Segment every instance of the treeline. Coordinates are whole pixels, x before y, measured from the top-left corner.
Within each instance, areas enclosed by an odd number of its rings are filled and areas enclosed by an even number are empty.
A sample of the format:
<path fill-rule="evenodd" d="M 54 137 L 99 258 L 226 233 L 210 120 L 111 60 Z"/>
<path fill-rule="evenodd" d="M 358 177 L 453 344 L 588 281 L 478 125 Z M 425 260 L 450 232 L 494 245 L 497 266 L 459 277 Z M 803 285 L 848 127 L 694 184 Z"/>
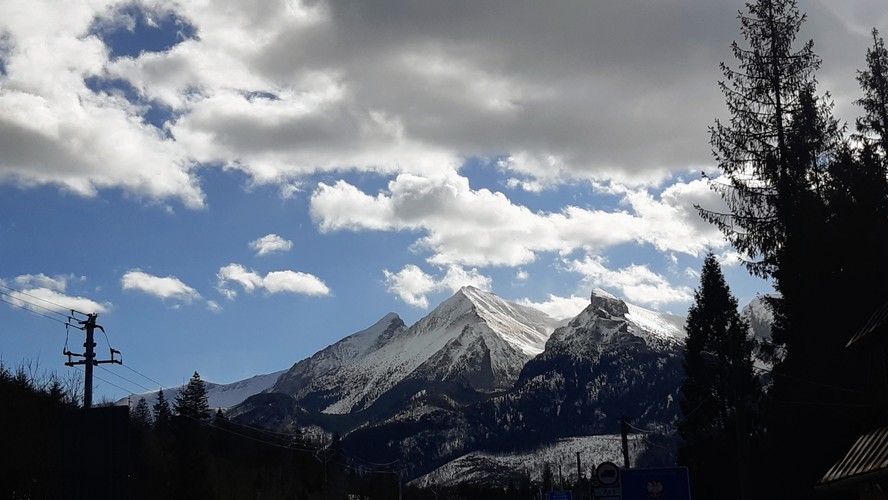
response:
<path fill-rule="evenodd" d="M 888 301 L 888 52 L 877 28 L 872 29 L 871 47 L 860 56 L 858 115 L 852 129 L 835 119 L 829 94 L 818 89 L 816 73 L 821 64 L 812 42 L 796 40 L 806 19 L 794 0 L 758 0 L 748 2 L 738 17 L 743 40 L 733 44 L 734 64 L 722 63 L 724 79 L 719 83 L 731 118 L 711 127 L 711 146 L 722 175 L 708 180 L 726 204 L 726 211 L 697 206 L 702 217 L 719 228 L 742 258 L 750 273 L 769 280 L 777 293 L 766 301 L 774 316 L 772 343 L 761 346 L 773 365 L 756 369 L 751 358 L 754 347 L 746 336 L 747 326 L 737 313 L 737 306 L 714 255 L 707 256 L 687 322 L 686 379 L 682 389 L 679 461 L 690 467 L 694 499 L 791 498 L 857 498 L 857 491 L 818 488 L 818 480 L 839 460 L 861 434 L 888 423 L 884 363 L 886 340 L 878 334 L 849 342 Z"/>
<path fill-rule="evenodd" d="M 0 471 L 0 499 L 178 499 L 182 498 L 217 499 L 381 499 L 434 500 L 453 498 L 530 499 L 539 497 L 542 485 L 532 484 L 528 478 L 519 478 L 506 487 L 479 485 L 424 489 L 409 487 L 398 480 L 401 464 L 375 464 L 364 462 L 341 446 L 335 434 L 329 442 L 313 442 L 297 434 L 275 433 L 230 422 L 221 411 L 212 411 L 207 404 L 206 388 L 197 372 L 172 403 L 161 394 L 152 408 L 142 398 L 132 407 L 106 405 L 84 410 L 80 407 L 76 388 L 52 375 L 41 377 L 25 366 L 12 370 L 0 362 L 0 439 L 3 461 Z"/>
<path fill-rule="evenodd" d="M 78 409 L 76 395 L 67 390 L 66 384 L 56 376 L 40 376 L 23 364 L 13 369 L 0 362 L 0 462 L 0 498 L 17 499 L 31 498 L 36 499 L 66 498 L 63 492 L 64 450 L 64 421 Z"/>

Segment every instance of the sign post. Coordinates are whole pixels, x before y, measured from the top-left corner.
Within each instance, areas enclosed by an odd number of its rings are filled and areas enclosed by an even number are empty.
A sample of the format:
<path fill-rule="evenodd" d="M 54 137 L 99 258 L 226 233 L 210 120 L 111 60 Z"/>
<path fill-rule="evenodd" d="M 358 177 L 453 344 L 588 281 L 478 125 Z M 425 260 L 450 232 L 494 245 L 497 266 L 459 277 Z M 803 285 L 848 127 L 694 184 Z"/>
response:
<path fill-rule="evenodd" d="M 621 500 L 621 490 L 619 482 L 621 475 L 621 470 L 614 462 L 602 462 L 596 469 L 596 478 L 599 486 L 593 489 L 594 498 L 598 500 Z"/>

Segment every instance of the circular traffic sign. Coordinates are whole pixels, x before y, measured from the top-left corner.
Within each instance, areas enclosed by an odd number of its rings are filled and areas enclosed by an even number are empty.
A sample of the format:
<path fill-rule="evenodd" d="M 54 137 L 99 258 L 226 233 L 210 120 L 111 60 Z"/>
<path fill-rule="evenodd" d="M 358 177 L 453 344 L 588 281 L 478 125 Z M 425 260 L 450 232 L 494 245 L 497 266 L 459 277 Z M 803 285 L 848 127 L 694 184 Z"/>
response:
<path fill-rule="evenodd" d="M 615 484 L 619 478 L 619 469 L 617 465 L 612 462 L 602 462 L 596 469 L 596 477 L 601 484 L 607 486 Z"/>

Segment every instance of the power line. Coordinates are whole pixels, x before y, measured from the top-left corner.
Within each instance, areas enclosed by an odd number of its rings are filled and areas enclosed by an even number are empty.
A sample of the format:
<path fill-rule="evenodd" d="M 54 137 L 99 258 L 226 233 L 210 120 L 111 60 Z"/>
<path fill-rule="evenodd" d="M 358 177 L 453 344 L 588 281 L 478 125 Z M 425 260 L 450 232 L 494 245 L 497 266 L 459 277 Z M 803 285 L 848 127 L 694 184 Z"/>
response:
<path fill-rule="evenodd" d="M 391 462 L 385 463 L 378 463 L 366 460 L 359 457 L 355 454 L 346 450 L 340 445 L 336 448 L 349 458 L 359 461 L 363 462 L 366 464 L 378 467 L 390 467 L 397 463 L 401 460 L 395 460 Z"/>
<path fill-rule="evenodd" d="M 812 385 L 844 392 L 855 394 L 864 394 L 862 391 L 836 386 L 802 378 L 770 369 L 753 366 L 753 369 L 768 373 L 777 376 L 783 377 L 800 382 L 803 382 Z"/>
<path fill-rule="evenodd" d="M 96 375 L 93 375 L 93 377 L 99 380 L 126 392 L 129 393 L 130 391 L 118 385 L 104 379 Z M 79 367 L 75 367 L 79 370 L 84 371 L 84 369 L 78 366 Z"/>
<path fill-rule="evenodd" d="M 631 424 L 627 419 L 626 425 L 630 428 L 639 432 L 645 434 L 655 433 L 655 431 L 652 431 L 640 428 Z"/>
<path fill-rule="evenodd" d="M 141 376 L 147 380 L 151 381 L 153 383 L 158 385 L 161 389 L 162 389 L 166 388 L 162 384 L 151 378 L 145 375 L 126 364 L 121 365 L 136 374 Z"/>
<path fill-rule="evenodd" d="M 85 316 L 89 314 L 74 310 L 76 309 L 66 307 L 44 298 L 36 296 L 24 291 L 16 289 L 0 283 L 0 288 L 4 288 L 23 295 L 42 301 L 57 307 L 62 310 L 69 311 L 73 314 L 79 314 Z M 52 311 L 63 316 L 67 316 L 57 311 L 46 308 L 42 306 L 38 306 Z M 1 291 L 0 294 L 10 295 Z"/>
<path fill-rule="evenodd" d="M 60 323 L 67 326 L 74 326 L 75 328 L 79 328 L 65 321 L 58 319 L 28 308 L 21 304 L 11 302 L 0 297 L 0 301 L 10 305 L 24 310 L 43 317 Z M 23 303 L 36 307 L 41 307 L 41 306 L 19 299 L 7 294 L 0 292 L 0 295 L 5 295 L 10 297 Z M 52 312 L 56 312 L 51 310 L 50 310 Z"/>
<path fill-rule="evenodd" d="M 103 367 L 99 366 L 99 368 L 106 372 L 116 376 L 142 389 L 150 392 L 152 390 L 136 382 L 121 375 L 111 371 Z"/>
<path fill-rule="evenodd" d="M 92 375 L 97 379 L 108 384 L 124 391 L 125 392 L 129 393 L 130 391 L 114 383 L 102 378 L 97 375 Z"/>

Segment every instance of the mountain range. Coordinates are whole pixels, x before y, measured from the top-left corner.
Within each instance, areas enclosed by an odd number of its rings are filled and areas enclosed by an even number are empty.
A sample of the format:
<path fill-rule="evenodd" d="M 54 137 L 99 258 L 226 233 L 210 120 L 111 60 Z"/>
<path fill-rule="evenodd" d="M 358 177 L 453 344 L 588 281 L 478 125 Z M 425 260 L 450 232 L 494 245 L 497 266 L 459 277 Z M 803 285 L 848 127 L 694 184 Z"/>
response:
<path fill-rule="evenodd" d="M 485 481 L 502 477 L 503 465 L 558 447 L 558 443 L 584 443 L 588 463 L 622 460 L 612 446 L 600 446 L 619 438 L 620 419 L 624 416 L 648 436 L 659 435 L 667 445 L 679 415 L 677 392 L 683 376 L 684 318 L 640 308 L 596 288 L 587 307 L 571 320 L 559 321 L 538 310 L 508 301 L 473 287 L 464 287 L 409 327 L 398 315 L 390 312 L 369 328 L 346 337 L 283 371 L 224 386 L 208 386 L 211 407 L 223 407 L 232 421 L 275 431 L 321 436 L 347 455 L 370 464 L 399 463 L 409 478 L 421 482 L 444 478 Z M 743 310 L 748 320 L 758 328 L 749 335 L 766 338 L 767 310 L 754 303 Z M 635 465 L 669 459 L 647 445 L 651 439 L 634 440 Z"/>

